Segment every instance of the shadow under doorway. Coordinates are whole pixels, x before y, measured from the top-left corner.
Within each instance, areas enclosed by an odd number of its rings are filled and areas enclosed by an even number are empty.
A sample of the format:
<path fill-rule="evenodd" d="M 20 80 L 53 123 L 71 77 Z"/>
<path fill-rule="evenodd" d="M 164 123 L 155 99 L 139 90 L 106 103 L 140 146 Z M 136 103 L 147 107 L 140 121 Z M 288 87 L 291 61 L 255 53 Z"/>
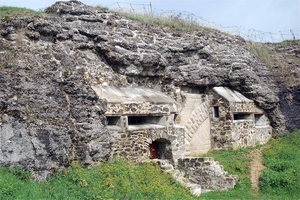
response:
<path fill-rule="evenodd" d="M 163 139 L 158 139 L 154 141 L 149 145 L 150 153 L 150 159 L 163 159 L 172 160 L 172 155 L 171 144 L 169 140 Z"/>

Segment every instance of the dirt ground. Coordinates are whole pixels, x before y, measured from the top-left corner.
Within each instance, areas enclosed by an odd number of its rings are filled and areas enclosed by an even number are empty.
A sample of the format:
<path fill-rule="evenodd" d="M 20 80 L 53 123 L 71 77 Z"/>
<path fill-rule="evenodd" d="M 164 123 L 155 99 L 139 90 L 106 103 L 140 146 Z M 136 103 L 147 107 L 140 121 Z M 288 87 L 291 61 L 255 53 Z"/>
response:
<path fill-rule="evenodd" d="M 265 167 L 262 162 L 262 154 L 261 150 L 263 149 L 256 149 L 252 151 L 250 155 L 252 158 L 252 160 L 250 164 L 250 176 L 252 188 L 258 195 L 259 189 L 259 178 L 261 174 Z"/>

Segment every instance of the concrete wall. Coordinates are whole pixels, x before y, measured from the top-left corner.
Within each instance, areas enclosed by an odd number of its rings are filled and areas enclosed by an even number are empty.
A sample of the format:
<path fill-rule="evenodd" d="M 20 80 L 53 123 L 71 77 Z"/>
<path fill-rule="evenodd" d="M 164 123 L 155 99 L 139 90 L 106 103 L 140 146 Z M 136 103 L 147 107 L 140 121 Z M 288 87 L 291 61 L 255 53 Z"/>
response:
<path fill-rule="evenodd" d="M 184 140 L 184 129 L 182 126 L 174 124 L 174 114 L 171 114 L 171 110 L 175 112 L 176 108 L 171 104 L 133 103 L 121 104 L 123 103 L 108 103 L 108 111 L 106 112 L 107 118 L 112 117 L 119 117 L 119 120 L 114 125 L 108 125 L 108 129 L 111 135 L 114 139 L 114 143 L 112 145 L 112 156 L 122 156 L 128 159 L 138 162 L 150 159 L 150 150 L 149 145 L 157 140 L 162 140 L 166 141 L 166 149 L 164 153 L 163 158 L 167 159 L 173 162 L 173 160 L 183 156 L 185 151 Z M 144 118 L 143 123 L 133 124 L 127 123 L 130 117 Z"/>
<path fill-rule="evenodd" d="M 192 93 L 187 92 L 183 91 L 182 93 L 183 101 L 182 108 L 179 115 L 180 117 L 180 124 L 185 127 L 185 137 L 186 155 L 195 155 L 205 153 L 209 151 L 211 147 L 210 127 L 209 108 L 209 99 L 206 94 Z"/>
<path fill-rule="evenodd" d="M 177 112 L 176 105 L 171 103 L 165 103 L 157 104 L 149 102 L 139 102 L 133 103 L 135 102 L 123 103 L 110 103 L 109 101 L 108 105 L 108 109 L 106 113 L 106 115 L 154 115 L 156 114 L 161 115 L 165 115 Z"/>
<path fill-rule="evenodd" d="M 223 97 L 216 93 L 213 93 L 210 103 L 211 109 L 210 115 L 211 123 L 211 135 L 212 149 L 218 150 L 235 149 L 239 147 L 243 147 L 252 146 L 258 144 L 265 144 L 271 137 L 271 133 L 272 129 L 267 118 L 264 114 L 262 110 L 256 107 L 253 101 L 241 102 L 230 102 Z M 219 113 L 218 119 L 214 115 L 214 107 L 218 107 Z"/>
<path fill-rule="evenodd" d="M 227 175 L 227 172 L 225 172 L 222 165 L 221 165 L 212 158 L 207 157 L 203 158 L 195 157 L 188 157 L 184 158 L 178 160 L 178 168 L 182 171 L 184 171 L 189 180 L 197 184 L 201 185 L 201 192 L 203 193 L 214 190 L 226 190 L 234 188 L 235 185 L 239 177 L 232 175 Z"/>
<path fill-rule="evenodd" d="M 118 130 L 115 129 L 113 130 L 109 128 L 110 133 L 115 140 L 112 146 L 112 156 L 122 156 L 127 159 L 134 160 L 138 162 L 150 159 L 150 152 L 149 145 L 154 141 L 163 139 L 167 141 L 166 144 L 166 152 L 163 153 L 166 154 L 162 157 L 169 160 L 173 162 L 175 158 L 176 159 L 183 156 L 184 150 L 184 131 L 183 127 L 179 126 L 165 127 L 167 126 L 155 126 L 139 125 L 134 126 L 128 126 L 127 128 Z"/>

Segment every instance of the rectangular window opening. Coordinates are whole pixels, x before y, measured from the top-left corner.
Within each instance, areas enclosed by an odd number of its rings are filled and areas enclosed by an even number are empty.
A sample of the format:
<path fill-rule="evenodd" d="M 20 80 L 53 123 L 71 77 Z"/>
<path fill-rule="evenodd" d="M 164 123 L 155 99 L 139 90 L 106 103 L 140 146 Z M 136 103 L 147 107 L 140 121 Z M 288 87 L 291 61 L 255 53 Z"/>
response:
<path fill-rule="evenodd" d="M 245 113 L 235 113 L 234 116 L 234 120 L 238 121 L 242 120 L 247 121 L 252 121 L 252 119 L 251 114 Z"/>
<path fill-rule="evenodd" d="M 161 122 L 162 116 L 128 116 L 128 125 L 134 125 L 151 124 L 161 124 Z"/>
<path fill-rule="evenodd" d="M 214 106 L 213 109 L 213 118 L 218 119 L 219 117 L 219 107 L 218 106 Z"/>
<path fill-rule="evenodd" d="M 106 116 L 108 126 L 115 126 L 119 125 L 120 120 L 120 116 Z"/>
<path fill-rule="evenodd" d="M 257 114 L 253 115 L 255 116 L 255 126 L 266 126 L 267 124 L 266 125 L 266 120 L 264 114 Z"/>

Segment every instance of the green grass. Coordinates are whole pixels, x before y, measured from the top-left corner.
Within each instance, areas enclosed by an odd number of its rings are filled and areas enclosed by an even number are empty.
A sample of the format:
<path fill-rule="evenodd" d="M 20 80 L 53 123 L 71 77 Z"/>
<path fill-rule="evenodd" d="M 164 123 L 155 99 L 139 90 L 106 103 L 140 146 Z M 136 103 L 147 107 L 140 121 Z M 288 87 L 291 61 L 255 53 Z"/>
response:
<path fill-rule="evenodd" d="M 299 63 L 300 60 L 295 53 L 300 46 L 300 40 L 286 40 L 279 43 L 261 43 L 249 42 L 248 45 L 249 50 L 255 57 L 258 61 L 267 66 L 275 79 L 278 83 L 289 84 L 294 84 L 295 82 L 299 82 L 300 75 L 296 69 L 296 63 Z M 294 54 L 289 51 L 293 50 Z M 291 53 L 289 56 L 289 52 Z"/>
<path fill-rule="evenodd" d="M 234 189 L 225 192 L 217 191 L 212 192 L 201 195 L 199 199 L 255 199 L 254 191 L 251 188 L 251 182 L 249 176 L 250 172 L 250 168 L 249 164 L 251 161 L 249 154 L 253 148 L 241 148 L 236 150 L 222 151 L 212 151 L 204 155 L 204 156 L 208 157 L 212 157 L 221 164 L 222 164 L 225 170 L 228 174 L 232 174 L 238 175 L 239 179 Z"/>
<path fill-rule="evenodd" d="M 298 39 L 296 40 L 285 40 L 281 42 L 277 43 L 275 43 L 277 48 L 287 48 L 295 46 L 298 46 L 299 48 L 300 44 L 300 40 Z"/>
<path fill-rule="evenodd" d="M 7 20 L 11 17 L 18 15 L 22 16 L 23 15 L 37 15 L 44 14 L 43 12 L 39 11 L 37 11 L 25 8 L 15 7 L 6 6 L 2 6 L 1 8 L 0 6 L 0 19 L 3 18 L 5 18 Z"/>
<path fill-rule="evenodd" d="M 150 14 L 131 13 L 127 12 L 119 12 L 119 14 L 129 19 L 140 22 L 144 24 L 145 24 L 157 27 L 163 27 L 165 31 L 172 32 L 179 32 L 186 33 L 184 32 L 192 33 L 195 31 L 201 31 L 205 30 L 209 31 L 213 30 L 213 29 L 199 25 L 196 21 L 194 21 L 182 18 L 179 16 L 174 17 L 170 16 L 157 16 Z"/>
<path fill-rule="evenodd" d="M 248 46 L 250 47 L 249 49 L 252 54 L 261 62 L 265 64 L 269 67 L 271 67 L 272 63 L 272 55 L 275 53 L 272 51 L 262 43 L 252 43 Z"/>
<path fill-rule="evenodd" d="M 12 170 L 3 168 L 0 169 L 0 199 L 71 199 L 152 199 L 193 199 L 192 195 L 184 188 L 172 179 L 170 175 L 163 173 L 158 166 L 148 163 L 142 164 L 138 166 L 128 163 L 121 159 L 117 159 L 112 163 L 107 162 L 97 167 L 91 169 L 87 169 L 80 165 L 75 163 L 72 166 L 65 174 L 59 174 L 45 182 L 41 183 L 37 183 L 29 179 L 28 173 L 22 171 L 25 175 L 19 175 Z"/>
<path fill-rule="evenodd" d="M 268 143 L 267 148 L 263 152 L 263 161 L 266 168 L 263 173 L 260 179 L 260 186 L 262 195 L 273 195 L 275 199 L 300 199 L 300 148 L 300 131 L 296 131 L 276 140 L 273 140 Z"/>
<path fill-rule="evenodd" d="M 263 149 L 263 161 L 266 167 L 261 177 L 260 182 L 261 191 L 257 194 L 251 188 L 251 183 L 249 178 L 250 170 L 249 164 L 251 160 L 249 155 L 252 150 L 261 146 L 250 148 L 227 151 L 212 151 L 204 156 L 212 156 L 221 163 L 229 174 L 238 174 L 239 180 L 234 189 L 223 192 L 217 191 L 204 194 L 199 197 L 192 196 L 188 191 L 172 179 L 170 175 L 162 172 L 158 166 L 150 163 L 136 165 L 127 162 L 121 159 L 116 159 L 112 162 L 106 162 L 98 166 L 88 169 L 75 162 L 72 165 L 68 170 L 63 173 L 58 173 L 52 178 L 42 183 L 38 183 L 30 179 L 30 174 L 19 169 L 0 168 L 0 199 L 73 199 L 275 199 L 300 199 L 300 132 L 297 131 L 278 139 L 272 139 Z"/>

